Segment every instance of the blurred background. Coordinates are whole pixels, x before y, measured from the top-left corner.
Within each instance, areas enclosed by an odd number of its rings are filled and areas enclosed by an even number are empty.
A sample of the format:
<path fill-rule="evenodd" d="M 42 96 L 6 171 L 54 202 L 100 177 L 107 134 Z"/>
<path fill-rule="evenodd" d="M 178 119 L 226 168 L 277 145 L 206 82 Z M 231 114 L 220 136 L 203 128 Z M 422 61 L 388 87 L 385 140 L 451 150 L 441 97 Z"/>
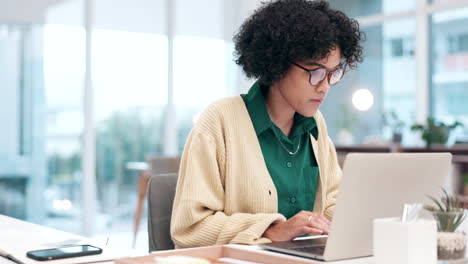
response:
<path fill-rule="evenodd" d="M 93 237 L 126 247 L 133 247 L 134 225 L 140 226 L 135 247 L 147 251 L 146 212 L 144 208 L 140 222 L 135 220 L 137 208 L 141 203 L 139 191 L 150 157 L 180 156 L 189 132 L 201 111 L 210 103 L 219 98 L 246 92 L 254 80 L 247 80 L 233 61 L 233 35 L 246 17 L 261 3 L 255 0 L 0 0 L 0 199 L 0 213 L 66 231 Z M 339 150 L 344 152 L 377 149 L 384 151 L 407 150 L 458 150 L 461 155 L 459 168 L 464 183 L 468 151 L 463 147 L 468 141 L 468 24 L 468 0 L 330 0 L 330 5 L 357 19 L 366 35 L 364 61 L 357 70 L 346 74 L 343 81 L 333 88 L 321 109 L 327 120 L 330 135 Z"/>

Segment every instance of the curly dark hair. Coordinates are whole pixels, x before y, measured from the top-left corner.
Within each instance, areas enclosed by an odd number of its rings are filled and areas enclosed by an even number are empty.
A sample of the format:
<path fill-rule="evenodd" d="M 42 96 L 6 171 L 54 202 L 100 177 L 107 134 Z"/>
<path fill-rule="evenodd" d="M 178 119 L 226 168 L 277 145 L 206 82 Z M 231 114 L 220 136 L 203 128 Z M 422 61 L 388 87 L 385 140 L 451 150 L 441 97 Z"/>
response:
<path fill-rule="evenodd" d="M 268 86 L 281 79 L 287 72 L 292 62 L 308 60 L 319 60 L 327 57 L 331 50 L 338 46 L 341 50 L 341 55 L 345 66 L 352 69 L 356 67 L 358 63 L 362 62 L 362 47 L 360 43 L 365 38 L 364 33 L 360 31 L 358 22 L 346 16 L 343 12 L 331 9 L 326 1 L 290 0 L 278 0 L 265 3 L 246 20 L 240 28 L 238 33 L 234 36 L 236 63 L 241 66 L 248 77 L 258 78 L 261 84 Z"/>

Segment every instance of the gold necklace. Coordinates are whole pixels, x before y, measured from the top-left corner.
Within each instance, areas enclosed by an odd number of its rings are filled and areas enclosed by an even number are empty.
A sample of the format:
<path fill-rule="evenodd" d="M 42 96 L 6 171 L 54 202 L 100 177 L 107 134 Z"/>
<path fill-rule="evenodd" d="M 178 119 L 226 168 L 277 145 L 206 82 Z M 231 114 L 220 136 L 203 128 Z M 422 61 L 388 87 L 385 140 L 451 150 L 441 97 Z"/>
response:
<path fill-rule="evenodd" d="M 293 152 L 288 150 L 283 144 L 280 139 L 277 138 L 277 139 L 281 145 L 290 155 L 294 155 L 297 154 L 300 147 L 301 142 L 301 138 L 300 136 L 299 141 L 296 151 Z"/>

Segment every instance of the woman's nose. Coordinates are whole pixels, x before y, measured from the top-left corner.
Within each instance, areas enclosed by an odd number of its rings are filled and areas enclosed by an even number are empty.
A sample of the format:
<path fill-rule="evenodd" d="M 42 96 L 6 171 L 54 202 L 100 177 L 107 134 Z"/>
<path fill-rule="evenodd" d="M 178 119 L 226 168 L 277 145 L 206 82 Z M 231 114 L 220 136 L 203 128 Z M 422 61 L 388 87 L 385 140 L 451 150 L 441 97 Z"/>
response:
<path fill-rule="evenodd" d="M 317 92 L 318 92 L 322 93 L 327 94 L 330 88 L 330 84 L 329 83 L 328 78 L 324 78 L 317 86 Z"/>

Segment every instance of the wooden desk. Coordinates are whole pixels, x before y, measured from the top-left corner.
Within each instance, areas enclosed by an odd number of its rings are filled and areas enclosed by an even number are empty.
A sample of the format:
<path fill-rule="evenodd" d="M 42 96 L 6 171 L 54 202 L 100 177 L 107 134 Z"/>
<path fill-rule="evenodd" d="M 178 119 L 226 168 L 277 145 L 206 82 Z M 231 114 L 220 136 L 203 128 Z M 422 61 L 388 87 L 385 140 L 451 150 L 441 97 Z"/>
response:
<path fill-rule="evenodd" d="M 153 263 L 155 257 L 165 257 L 177 255 L 178 256 L 185 256 L 201 258 L 216 259 L 225 257 L 235 259 L 239 261 L 244 261 L 256 263 L 273 264 L 356 264 L 375 264 L 374 257 L 368 257 L 358 258 L 336 261 L 331 261 L 327 262 L 300 257 L 275 252 L 262 249 L 258 246 L 238 245 L 229 244 L 231 245 L 203 247 L 172 250 L 153 252 L 153 254 L 139 257 L 119 259 L 114 262 L 117 264 L 144 264 Z"/>
<path fill-rule="evenodd" d="M 53 264 L 92 263 L 109 264 L 114 263 L 111 259 L 125 257 L 136 256 L 135 252 L 131 250 L 119 251 L 110 248 L 90 240 L 84 237 L 23 221 L 2 215 L 0 215 L 0 248 L 11 253 L 27 264 Z M 67 259 L 41 262 L 28 259 L 25 255 L 27 251 L 34 249 L 48 248 L 56 246 L 62 243 L 88 243 L 103 248 L 104 252 L 102 255 Z M 323 264 L 324 262 L 272 252 L 261 249 L 257 246 L 235 245 L 228 245 L 231 247 L 238 248 L 254 252 L 260 253 L 267 256 L 266 259 L 272 260 L 278 257 L 283 260 L 282 264 L 302 263 L 319 264 Z M 329 264 L 375 264 L 373 257 L 367 257 L 325 263 Z M 0 257 L 0 264 L 15 264 L 15 263 Z M 190 249 L 182 249 L 171 251 L 161 251 L 160 253 L 164 254 L 172 252 L 183 252 Z M 265 262 L 271 263 L 269 260 Z"/>
<path fill-rule="evenodd" d="M 84 237 L 23 221 L 2 215 L 0 215 L 0 248 L 8 252 L 27 264 L 59 264 L 82 263 L 93 263 L 108 264 L 113 263 L 112 259 L 134 256 L 136 256 L 135 252 L 131 250 L 119 251 L 110 248 L 90 240 Z M 92 256 L 49 261 L 47 263 L 33 260 L 26 257 L 26 252 L 30 250 L 55 247 L 66 244 L 76 244 L 74 243 L 85 244 L 90 244 L 103 248 L 103 254 Z M 324 263 L 321 261 L 316 261 L 263 250 L 256 246 L 236 245 L 229 245 L 232 247 L 242 248 L 250 251 L 261 252 L 269 259 L 279 256 L 283 259 L 290 260 L 286 263 Z M 373 258 L 359 258 L 336 262 L 329 262 L 330 264 L 334 263 L 351 264 L 373 264 Z M 15 264 L 15 263 L 0 257 L 0 264 Z M 176 252 L 178 251 L 165 251 L 160 253 Z M 183 248 L 180 252 L 186 251 Z"/>
<path fill-rule="evenodd" d="M 45 262 L 37 261 L 30 259 L 26 256 L 26 251 L 43 249 L 56 247 L 73 244 L 89 244 L 94 245 L 103 249 L 103 253 L 99 255 L 64 259 L 60 260 L 46 261 L 47 264 L 89 263 L 108 261 L 118 258 L 137 255 L 133 251 L 129 250 L 124 252 L 111 248 L 91 240 L 85 237 L 61 231 L 51 228 L 34 224 L 6 216 L 0 214 L 0 249 L 14 256 L 25 264 L 45 264 Z M 12 264 L 12 262 L 0 256 L 0 264 Z"/>

